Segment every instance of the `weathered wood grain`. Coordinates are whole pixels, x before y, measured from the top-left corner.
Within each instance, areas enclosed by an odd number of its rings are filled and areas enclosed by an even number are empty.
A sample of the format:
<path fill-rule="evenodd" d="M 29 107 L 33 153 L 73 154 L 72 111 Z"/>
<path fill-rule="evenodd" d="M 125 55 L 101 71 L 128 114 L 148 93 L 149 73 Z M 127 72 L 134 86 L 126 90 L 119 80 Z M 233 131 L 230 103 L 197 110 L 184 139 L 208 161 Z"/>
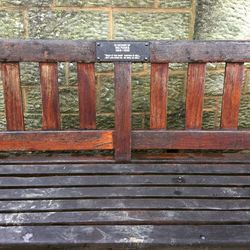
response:
<path fill-rule="evenodd" d="M 174 198 L 166 199 L 168 198 L 149 198 L 145 199 L 141 198 L 133 199 L 103 199 L 77 199 L 41 200 L 20 200 L 8 201 L 10 200 L 0 201 L 0 212 L 41 212 L 45 211 L 49 212 L 64 211 L 89 211 L 93 210 L 106 211 L 113 210 L 111 211 L 146 210 L 191 210 L 198 211 L 202 210 L 211 211 L 223 211 L 227 210 L 232 211 L 246 211 L 250 210 L 250 199 L 237 199 L 237 201 L 233 199 L 200 199 L 184 198 L 180 199 Z"/>
<path fill-rule="evenodd" d="M 99 130 L 97 131 L 35 131 L 13 132 L 0 132 L 0 150 L 3 151 L 42 151 L 47 150 L 51 151 L 56 150 L 81 150 L 104 149 L 113 149 L 113 131 L 107 130 L 103 131 Z"/>
<path fill-rule="evenodd" d="M 210 176 L 202 175 L 158 175 L 160 174 L 152 175 L 125 175 L 100 175 L 96 174 L 95 176 L 71 176 L 70 174 L 66 176 L 49 176 L 29 177 L 25 176 L 17 177 L 0 177 L 0 187 L 14 187 L 18 188 L 33 187 L 67 187 L 102 186 L 145 186 L 215 186 L 227 186 L 236 187 L 241 186 L 246 187 L 246 186 L 250 187 L 249 176 L 218 176 L 208 175 Z"/>
<path fill-rule="evenodd" d="M 1 162 L 0 169 L 0 176 L 50 176 L 48 175 L 57 176 L 63 176 L 71 174 L 74 175 L 110 175 L 114 176 L 121 175 L 144 175 L 145 177 L 148 175 L 181 175 L 219 175 L 238 176 L 236 175 L 245 176 L 250 175 L 250 164 L 248 163 L 243 164 L 238 162 L 234 163 L 226 164 L 215 162 L 216 163 L 197 162 L 189 163 L 185 162 L 179 163 L 154 163 L 150 162 L 144 163 L 139 162 L 127 164 L 101 163 L 85 163 L 79 164 L 65 160 L 66 161 L 57 163 L 53 162 L 41 163 L 28 161 L 25 163 L 22 162 L 10 163 L 6 161 L 6 163 Z M 174 161 L 178 161 L 178 159 Z"/>
<path fill-rule="evenodd" d="M 160 210 L 156 211 L 150 211 L 136 210 L 134 211 L 87 211 L 65 212 L 21 213 L 0 213 L 0 226 L 6 226 L 49 225 L 115 225 L 203 225 L 244 224 L 248 224 L 250 219 L 250 213 L 247 211 L 175 211 Z"/>
<path fill-rule="evenodd" d="M 206 64 L 204 63 L 190 63 L 188 66 L 187 84 L 186 91 L 186 116 L 185 125 L 186 129 L 201 129 L 202 125 L 202 120 L 203 102 L 204 92 L 205 80 L 205 76 Z"/>
<path fill-rule="evenodd" d="M 115 132 L 114 136 L 115 154 L 115 160 L 118 162 L 125 162 L 130 161 L 131 157 L 131 63 L 115 63 L 114 67 L 115 79 Z"/>
<path fill-rule="evenodd" d="M 166 129 L 167 121 L 167 92 L 168 70 L 168 64 L 151 64 L 151 70 L 150 91 L 150 128 L 153 129 Z"/>
<path fill-rule="evenodd" d="M 23 111 L 22 96 L 20 82 L 20 73 L 19 64 L 17 63 L 3 63 L 1 67 L 2 67 L 3 77 L 2 75 L 3 81 L 4 94 L 5 106 L 5 111 L 7 127 L 7 130 L 24 130 L 24 120 Z"/>
<path fill-rule="evenodd" d="M 242 82 L 243 80 L 244 66 L 243 64 L 235 63 L 227 63 L 226 66 L 225 73 L 224 90 L 222 102 L 221 126 L 221 128 L 228 129 L 237 129 L 238 127 L 238 119 L 240 106 L 241 90 Z"/>
<path fill-rule="evenodd" d="M 225 149 L 250 149 L 250 131 L 237 131 L 231 130 L 223 131 L 218 130 L 208 131 L 204 130 L 200 131 L 194 130 L 190 131 L 174 130 L 164 131 L 160 130 L 156 131 L 132 131 L 132 149 L 149 149 L 153 148 L 178 149 L 216 149 L 220 150 Z"/>
<path fill-rule="evenodd" d="M 177 198 L 223 198 L 223 199 L 227 198 L 234 199 L 242 198 L 250 199 L 250 187 L 241 188 L 243 187 L 171 187 L 65 187 L 63 188 L 38 188 L 14 189 L 12 188 L 0 189 L 0 200 L 26 200 L 33 199 L 31 200 L 44 199 L 58 199 L 91 198 L 138 198 Z"/>
<path fill-rule="evenodd" d="M 77 63 L 78 83 L 78 87 L 79 105 L 80 127 L 82 129 L 95 129 L 96 127 L 96 100 L 95 79 L 95 71 L 94 64 Z"/>
<path fill-rule="evenodd" d="M 152 41 L 150 46 L 151 52 L 150 62 L 155 63 L 162 63 L 175 62 L 182 63 L 195 62 L 199 63 L 204 62 L 250 62 L 250 41 Z"/>
<path fill-rule="evenodd" d="M 64 40 L 10 40 L 1 39 L 0 42 L 0 52 L 1 50 L 0 59 L 1 62 L 61 62 L 67 61 L 70 62 L 87 62 L 85 63 L 95 62 L 95 41 L 86 41 L 78 40 L 80 41 Z"/>
<path fill-rule="evenodd" d="M 58 74 L 57 63 L 41 63 L 39 64 L 40 68 L 40 79 L 41 83 L 42 103 L 42 120 L 43 130 L 53 130 L 60 129 L 61 124 L 60 117 L 59 97 L 58 82 Z"/>
<path fill-rule="evenodd" d="M 52 245 L 65 244 L 70 245 L 83 244 L 95 249 L 97 244 L 108 246 L 122 246 L 133 247 L 144 246 L 151 247 L 164 245 L 165 246 L 202 246 L 212 245 L 229 246 L 246 246 L 250 244 L 250 240 L 249 236 L 250 232 L 250 225 L 170 225 L 162 226 L 142 225 L 126 226 L 128 225 L 112 226 L 55 226 L 51 227 L 45 226 L 26 226 L 0 227 L 0 233 L 3 237 L 0 238 L 0 246 L 11 244 L 11 245 L 18 244 L 20 247 L 26 245 Z"/>

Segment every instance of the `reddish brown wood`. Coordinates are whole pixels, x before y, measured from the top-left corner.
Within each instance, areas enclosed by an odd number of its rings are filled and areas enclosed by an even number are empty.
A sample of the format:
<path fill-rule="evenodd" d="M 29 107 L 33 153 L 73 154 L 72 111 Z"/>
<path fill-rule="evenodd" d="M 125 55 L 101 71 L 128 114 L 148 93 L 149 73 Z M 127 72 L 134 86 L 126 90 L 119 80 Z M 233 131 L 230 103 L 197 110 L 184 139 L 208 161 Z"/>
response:
<path fill-rule="evenodd" d="M 2 63 L 3 81 L 4 94 L 5 104 L 6 119 L 7 125 L 7 130 L 24 130 L 24 120 L 22 102 L 22 98 L 20 82 L 20 73 L 19 64 L 17 63 Z"/>
<path fill-rule="evenodd" d="M 131 63 L 115 63 L 115 70 L 114 68 L 115 76 L 115 157 L 116 161 L 123 162 L 131 160 Z"/>
<path fill-rule="evenodd" d="M 227 129 L 237 129 L 238 125 L 238 118 L 240 105 L 241 89 L 243 77 L 244 67 L 245 66 L 241 63 L 227 63 L 225 71 L 224 91 L 223 95 L 222 108 L 221 123 L 221 127 Z"/>
<path fill-rule="evenodd" d="M 59 101 L 58 80 L 58 76 L 57 63 L 40 63 L 40 74 L 41 86 L 42 96 L 43 118 L 43 130 L 59 129 L 60 127 L 60 114 Z"/>
<path fill-rule="evenodd" d="M 60 150 L 82 150 L 105 149 L 113 149 L 113 130 L 106 130 L 104 131 L 100 130 L 96 131 L 92 130 L 90 131 L 34 131 L 12 132 L 0 132 L 0 151 L 42 151 L 47 150 L 51 151 Z"/>
<path fill-rule="evenodd" d="M 164 131 L 160 130 L 156 131 L 132 131 L 132 149 L 149 149 L 154 148 L 159 149 L 163 148 L 168 149 L 216 149 L 220 150 L 233 149 L 237 150 L 244 149 L 250 149 L 250 131 L 221 130 L 213 131 L 205 131 L 207 130 L 197 131 L 180 130 L 172 131 Z"/>
<path fill-rule="evenodd" d="M 78 77 L 79 99 L 79 104 L 80 124 L 80 128 L 83 129 L 95 129 L 96 127 L 96 96 L 95 83 L 94 64 L 90 64 L 78 63 L 77 66 Z"/>
<path fill-rule="evenodd" d="M 150 94 L 150 128 L 153 129 L 164 129 L 166 128 L 167 120 L 167 91 L 168 69 L 168 64 L 151 64 L 151 73 Z"/>
<path fill-rule="evenodd" d="M 202 118 L 203 102 L 204 90 L 205 80 L 205 76 L 206 64 L 204 63 L 190 63 L 188 67 L 187 92 L 186 90 L 186 129 L 200 129 L 202 126 Z"/>

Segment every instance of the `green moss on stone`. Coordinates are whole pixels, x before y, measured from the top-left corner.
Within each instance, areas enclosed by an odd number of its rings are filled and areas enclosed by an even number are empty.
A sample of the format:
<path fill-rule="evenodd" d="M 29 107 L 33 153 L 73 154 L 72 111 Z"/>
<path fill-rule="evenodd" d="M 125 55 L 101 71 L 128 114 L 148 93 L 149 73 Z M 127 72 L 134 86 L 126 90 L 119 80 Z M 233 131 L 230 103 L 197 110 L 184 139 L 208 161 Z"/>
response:
<path fill-rule="evenodd" d="M 114 13 L 114 38 L 117 39 L 188 39 L 189 31 L 190 14 L 174 13 L 131 13 L 127 12 L 125 13 Z"/>
<path fill-rule="evenodd" d="M 22 14 L 20 12 L 10 11 L 9 12 L 7 11 L 1 10 L 0 13 L 0 39 L 7 38 L 22 38 L 24 33 L 23 20 Z"/>
<path fill-rule="evenodd" d="M 78 12 L 56 11 L 45 11 L 40 9 L 39 11 L 33 11 L 29 13 L 30 36 L 31 38 L 64 39 L 108 39 L 108 13 L 101 11 L 82 11 Z"/>

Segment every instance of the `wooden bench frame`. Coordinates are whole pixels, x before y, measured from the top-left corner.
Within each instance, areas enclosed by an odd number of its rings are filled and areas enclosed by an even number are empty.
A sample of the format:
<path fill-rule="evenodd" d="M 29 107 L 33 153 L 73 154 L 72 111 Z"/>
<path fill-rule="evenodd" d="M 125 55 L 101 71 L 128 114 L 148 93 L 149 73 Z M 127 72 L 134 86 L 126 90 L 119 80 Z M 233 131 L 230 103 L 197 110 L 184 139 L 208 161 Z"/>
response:
<path fill-rule="evenodd" d="M 98 62 L 96 55 L 96 41 L 54 41 L 38 40 L 34 41 L 14 40 L 0 40 L 0 61 L 2 69 L 7 131 L 0 131 L 0 151 L 20 151 L 95 150 L 114 150 L 114 162 L 121 163 L 131 163 L 131 151 L 135 149 L 187 149 L 224 150 L 231 149 L 235 150 L 250 149 L 250 130 L 238 130 L 238 119 L 241 91 L 245 62 L 250 62 L 250 41 L 145 41 L 148 43 L 150 56 L 147 61 L 151 66 L 150 101 L 150 130 L 131 130 L 131 66 L 131 62 L 114 61 L 115 107 L 115 128 L 111 130 L 96 130 L 96 121 L 95 78 L 94 64 Z M 57 79 L 57 62 L 77 62 L 79 101 L 79 112 L 80 122 L 78 130 L 61 130 L 58 86 Z M 42 102 L 42 131 L 25 131 L 24 118 L 20 81 L 20 73 L 19 62 L 39 62 Z M 206 66 L 207 62 L 226 62 L 221 118 L 221 128 L 217 130 L 202 130 L 202 115 Z M 186 105 L 185 130 L 166 130 L 167 118 L 167 86 L 169 63 L 188 63 L 186 94 Z M 177 235 L 178 225 L 173 226 L 168 235 L 164 235 L 164 228 L 160 228 L 152 233 L 152 237 L 158 238 L 154 243 L 167 245 L 178 244 L 200 244 L 204 241 L 208 244 L 227 244 L 250 245 L 250 235 L 249 221 L 242 226 L 238 225 L 230 229 L 223 225 L 225 232 L 223 236 L 216 234 L 216 227 L 213 232 L 212 225 L 208 225 L 206 229 L 210 227 L 207 238 L 194 239 L 192 232 L 183 239 Z M 3 227 L 1 232 L 7 239 L 5 243 L 0 239 L 0 245 L 25 244 L 25 240 L 10 237 L 11 233 L 15 234 L 16 227 Z M 65 244 L 76 242 L 80 244 L 87 243 L 99 243 L 94 234 L 90 241 L 84 229 L 75 227 L 72 232 L 78 231 L 86 236 L 86 240 L 77 238 L 70 242 L 62 240 Z M 56 237 L 49 236 L 47 242 L 43 236 L 49 234 L 49 229 L 44 235 L 41 230 L 41 237 L 32 244 L 56 244 L 60 243 Z M 181 226 L 195 232 L 205 226 L 189 225 Z M 118 230 L 116 237 L 121 240 L 126 233 Z M 114 243 L 111 236 L 107 241 L 103 240 L 102 243 Z M 242 170 L 245 174 L 249 174 L 248 166 Z M 102 225 L 103 229 L 107 234 L 110 229 Z M 250 197 L 248 188 L 244 197 Z M 13 164 L 3 160 L 0 164 Z M 147 224 L 145 234 L 146 236 L 150 226 Z M 238 237 L 232 237 L 235 231 Z M 43 229 L 36 226 L 38 231 Z M 101 161 L 105 163 L 105 157 Z M 239 173 L 235 170 L 231 173 Z"/>

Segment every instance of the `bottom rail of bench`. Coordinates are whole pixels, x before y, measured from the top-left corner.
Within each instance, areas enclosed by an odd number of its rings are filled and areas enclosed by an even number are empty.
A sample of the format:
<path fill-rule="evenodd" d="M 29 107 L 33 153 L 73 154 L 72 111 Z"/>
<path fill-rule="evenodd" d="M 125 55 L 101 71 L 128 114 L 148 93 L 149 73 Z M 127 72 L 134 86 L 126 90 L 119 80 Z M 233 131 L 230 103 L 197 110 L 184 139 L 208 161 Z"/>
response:
<path fill-rule="evenodd" d="M 37 226 L 23 227 L 19 226 L 15 227 L 0 227 L 0 245 L 25 245 L 29 244 L 36 245 L 48 244 L 55 245 L 61 245 L 66 244 L 71 245 L 88 244 L 93 246 L 102 244 L 103 245 L 109 244 L 110 245 L 135 245 L 146 246 L 150 245 L 159 246 L 164 245 L 168 246 L 189 245 L 220 245 L 229 246 L 236 245 L 249 246 L 250 242 L 250 225 L 202 225 L 198 226 L 192 225 L 171 225 L 167 226 L 139 225 L 130 226 L 126 225 L 112 226 L 97 226 Z"/>

